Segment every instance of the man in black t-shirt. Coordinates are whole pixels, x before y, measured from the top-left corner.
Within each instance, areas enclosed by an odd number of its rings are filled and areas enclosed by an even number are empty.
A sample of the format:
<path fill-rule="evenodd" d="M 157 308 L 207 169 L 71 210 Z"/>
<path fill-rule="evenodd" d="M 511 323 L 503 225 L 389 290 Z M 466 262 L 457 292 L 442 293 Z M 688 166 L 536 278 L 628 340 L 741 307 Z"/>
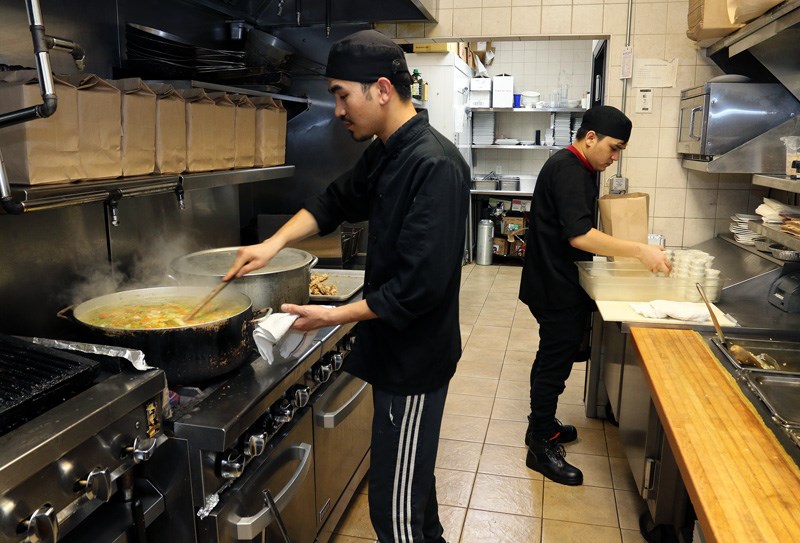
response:
<path fill-rule="evenodd" d="M 632 123 L 621 111 L 609 106 L 598 106 L 586 112 L 573 144 L 550 157 L 540 171 L 534 191 L 519 298 L 528 305 L 539 325 L 539 347 L 531 371 L 531 411 L 525 442 L 529 448 L 526 465 L 556 482 L 568 485 L 581 485 L 584 479 L 580 470 L 566 462 L 562 444 L 577 440 L 577 431 L 573 425 L 563 425 L 555 418 L 558 398 L 563 391 L 584 334 L 594 304 L 579 284 L 576 261 L 592 260 L 592 255 L 637 257 L 649 270 L 670 273 L 670 263 L 660 247 L 614 238 L 594 228 L 593 213 L 598 195 L 594 173 L 603 171 L 618 159 L 630 136 Z"/>

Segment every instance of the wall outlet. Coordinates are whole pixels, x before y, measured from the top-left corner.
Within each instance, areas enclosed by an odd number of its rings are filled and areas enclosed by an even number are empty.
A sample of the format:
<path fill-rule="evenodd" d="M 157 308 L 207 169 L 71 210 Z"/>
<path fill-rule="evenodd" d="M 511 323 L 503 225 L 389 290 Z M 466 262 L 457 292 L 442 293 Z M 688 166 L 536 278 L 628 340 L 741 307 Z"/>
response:
<path fill-rule="evenodd" d="M 653 90 L 648 88 L 637 89 L 635 104 L 635 113 L 652 113 L 653 109 Z"/>
<path fill-rule="evenodd" d="M 622 194 L 627 192 L 628 186 L 628 178 L 620 176 L 615 176 L 610 179 L 610 188 L 609 192 L 612 194 Z"/>

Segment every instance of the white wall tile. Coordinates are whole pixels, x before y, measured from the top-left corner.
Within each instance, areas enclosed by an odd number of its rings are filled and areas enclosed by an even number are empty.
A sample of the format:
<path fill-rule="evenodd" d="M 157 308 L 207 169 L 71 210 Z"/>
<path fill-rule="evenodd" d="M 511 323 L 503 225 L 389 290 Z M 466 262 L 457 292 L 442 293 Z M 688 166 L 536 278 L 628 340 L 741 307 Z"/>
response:
<path fill-rule="evenodd" d="M 583 35 L 598 35 L 603 33 L 603 4 L 585 5 L 577 5 L 573 5 L 572 16 L 572 34 Z"/>
<path fill-rule="evenodd" d="M 441 6 L 439 10 L 438 21 L 436 24 L 430 23 L 425 23 L 425 35 L 430 38 L 447 37 L 453 36 L 453 9 L 442 9 Z"/>
<path fill-rule="evenodd" d="M 686 195 L 687 189 L 675 188 L 655 188 L 655 198 L 654 217 L 683 218 L 685 214 Z"/>
<path fill-rule="evenodd" d="M 719 190 L 718 195 L 716 217 L 720 219 L 725 219 L 737 213 L 750 213 L 753 211 L 749 207 L 749 199 L 750 187 L 739 190 Z"/>
<path fill-rule="evenodd" d="M 637 36 L 648 34 L 665 34 L 667 30 L 667 3 L 662 2 L 660 3 L 639 3 L 634 6 L 634 17 L 633 31 Z"/>
<path fill-rule="evenodd" d="M 687 192 L 686 207 L 686 218 L 693 218 L 714 219 L 716 216 L 716 211 L 718 195 L 718 191 L 714 189 L 696 189 Z"/>
<path fill-rule="evenodd" d="M 687 175 L 686 170 L 682 167 L 679 159 L 675 158 L 657 158 L 657 187 L 682 188 L 687 188 Z"/>
<path fill-rule="evenodd" d="M 425 27 L 424 23 L 397 23 L 397 38 L 408 38 L 425 37 Z"/>
<path fill-rule="evenodd" d="M 678 128 L 669 128 L 661 126 L 660 129 L 660 138 L 659 143 L 658 156 L 662 158 L 679 158 L 676 147 Z"/>
<path fill-rule="evenodd" d="M 668 247 L 683 247 L 683 233 L 685 220 L 682 218 L 668 218 L 654 217 L 653 224 L 652 233 L 664 235 L 666 239 L 666 243 Z"/>
<path fill-rule="evenodd" d="M 490 37 L 497 35 L 508 35 L 511 31 L 511 7 L 487 8 L 482 9 L 481 35 Z"/>
<path fill-rule="evenodd" d="M 719 174 L 719 188 L 723 190 L 728 189 L 749 189 L 752 185 L 752 176 L 749 174 Z"/>
<path fill-rule="evenodd" d="M 544 5 L 542 8 L 542 34 L 570 34 L 571 22 L 572 10 L 571 6 L 561 5 L 556 6 Z"/>
<path fill-rule="evenodd" d="M 719 189 L 719 174 L 708 173 L 691 170 L 687 170 L 688 175 L 687 182 L 687 187 L 691 189 Z"/>
<path fill-rule="evenodd" d="M 622 163 L 624 168 L 625 174 L 629 179 L 631 183 L 635 182 L 638 187 L 656 188 L 657 162 L 651 158 L 623 157 Z"/>
<path fill-rule="evenodd" d="M 511 0 L 482 0 L 482 6 L 486 11 L 486 8 L 507 7 L 511 7 L 512 4 Z"/>
<path fill-rule="evenodd" d="M 627 6 L 622 4 L 613 4 L 605 3 L 603 13 L 603 32 L 606 34 L 622 34 L 626 33 Z"/>
<path fill-rule="evenodd" d="M 460 38 L 468 38 L 480 35 L 481 21 L 481 8 L 471 8 L 465 9 L 457 8 L 453 10 L 453 35 Z"/>
<path fill-rule="evenodd" d="M 699 219 L 687 218 L 684 223 L 684 228 L 682 244 L 686 247 L 691 247 L 714 237 L 715 233 L 715 225 L 716 221 L 713 219 Z"/>
<path fill-rule="evenodd" d="M 658 157 L 658 149 L 660 132 L 658 128 L 641 128 L 633 125 L 631 137 L 625 152 L 625 157 Z"/>

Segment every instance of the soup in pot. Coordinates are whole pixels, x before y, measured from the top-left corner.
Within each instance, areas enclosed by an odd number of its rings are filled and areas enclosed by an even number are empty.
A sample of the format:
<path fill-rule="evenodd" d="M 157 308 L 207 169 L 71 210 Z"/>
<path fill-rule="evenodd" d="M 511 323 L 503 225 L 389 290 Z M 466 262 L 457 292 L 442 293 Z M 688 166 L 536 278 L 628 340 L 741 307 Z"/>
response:
<path fill-rule="evenodd" d="M 200 298 L 177 298 L 170 300 L 144 302 L 102 307 L 90 310 L 80 317 L 81 321 L 90 325 L 106 328 L 131 329 L 147 329 L 172 328 L 205 324 L 225 319 L 237 314 L 246 308 L 246 306 L 228 301 L 218 302 L 212 301 L 189 321 L 185 321 L 184 317 L 200 302 Z"/>

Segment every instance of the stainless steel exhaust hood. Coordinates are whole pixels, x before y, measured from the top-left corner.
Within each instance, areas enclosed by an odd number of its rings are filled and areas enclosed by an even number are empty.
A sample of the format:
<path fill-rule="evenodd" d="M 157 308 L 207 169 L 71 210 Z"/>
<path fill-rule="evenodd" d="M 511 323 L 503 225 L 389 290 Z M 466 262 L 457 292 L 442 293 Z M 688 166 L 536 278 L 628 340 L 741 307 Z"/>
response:
<path fill-rule="evenodd" d="M 435 22 L 438 15 L 438 0 L 265 0 L 186 0 L 191 3 L 209 8 L 231 17 L 243 20 L 257 27 L 306 26 L 368 22 Z"/>
<path fill-rule="evenodd" d="M 738 30 L 707 47 L 706 53 L 725 73 L 746 75 L 756 81 L 781 83 L 796 99 L 800 100 L 800 0 L 788 0 Z M 783 175 L 785 171 L 785 148 L 779 139 L 784 136 L 800 136 L 800 122 L 796 116 L 785 122 L 719 156 L 710 157 L 712 160 L 695 160 L 684 157 L 682 164 L 684 168 L 712 173 L 758 173 Z"/>

